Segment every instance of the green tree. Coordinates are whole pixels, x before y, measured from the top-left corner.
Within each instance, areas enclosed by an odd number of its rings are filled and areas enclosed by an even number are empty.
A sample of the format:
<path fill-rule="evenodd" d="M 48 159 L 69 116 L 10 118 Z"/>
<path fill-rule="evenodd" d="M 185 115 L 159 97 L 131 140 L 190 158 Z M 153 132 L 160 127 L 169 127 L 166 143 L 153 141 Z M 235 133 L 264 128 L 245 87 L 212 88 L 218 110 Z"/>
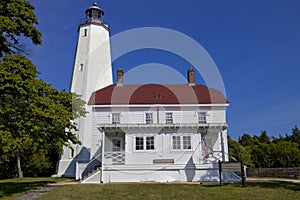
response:
<path fill-rule="evenodd" d="M 229 159 L 232 161 L 239 161 L 243 162 L 243 164 L 249 167 L 253 167 L 254 166 L 252 162 L 251 157 L 250 147 L 245 147 L 240 144 L 237 142 L 233 140 L 228 136 L 228 141 L 229 155 Z"/>
<path fill-rule="evenodd" d="M 0 0 L 0 56 L 9 53 L 9 54 L 19 52 L 24 52 L 24 47 L 20 43 L 20 38 L 22 37 L 26 38 L 30 38 L 33 43 L 37 45 L 42 43 L 41 34 L 39 30 L 34 26 L 38 24 L 38 21 L 34 12 L 34 6 L 28 2 L 24 0 Z"/>
<path fill-rule="evenodd" d="M 296 125 L 292 130 L 292 135 L 290 137 L 291 142 L 293 142 L 297 143 L 299 148 L 300 148 L 300 131 L 298 127 Z"/>
<path fill-rule="evenodd" d="M 300 151 L 298 148 L 298 147 L 297 143 L 293 143 L 285 141 L 280 141 L 276 143 L 272 143 L 272 147 L 271 145 L 272 151 L 272 157 L 274 165 L 271 167 L 299 167 L 300 163 Z"/>
<path fill-rule="evenodd" d="M 261 135 L 259 137 L 259 141 L 262 143 L 270 143 L 270 137 L 268 136 L 266 131 L 264 129 L 261 133 Z"/>
<path fill-rule="evenodd" d="M 240 138 L 238 142 L 243 146 L 246 147 L 246 146 L 250 146 L 254 144 L 254 139 L 248 134 L 243 134 L 241 138 Z"/>
<path fill-rule="evenodd" d="M 33 157 L 35 153 L 39 153 L 43 150 L 54 150 L 60 153 L 63 145 L 67 146 L 71 143 L 81 143 L 71 131 L 76 130 L 76 124 L 74 119 L 85 114 L 83 107 L 84 103 L 75 96 L 68 92 L 55 90 L 48 84 L 37 78 L 38 72 L 33 64 L 22 55 L 5 55 L 0 62 L 0 152 L 3 154 L 2 159 L 7 160 L 14 160 L 18 170 L 19 177 L 23 177 L 22 165 L 21 161 Z M 76 105 L 72 106 L 75 101 Z"/>
<path fill-rule="evenodd" d="M 258 142 L 259 143 L 257 143 L 251 147 L 251 155 L 252 161 L 256 168 L 260 168 L 271 167 L 273 166 L 273 161 L 274 161 L 272 157 L 272 149 L 270 144 Z"/>

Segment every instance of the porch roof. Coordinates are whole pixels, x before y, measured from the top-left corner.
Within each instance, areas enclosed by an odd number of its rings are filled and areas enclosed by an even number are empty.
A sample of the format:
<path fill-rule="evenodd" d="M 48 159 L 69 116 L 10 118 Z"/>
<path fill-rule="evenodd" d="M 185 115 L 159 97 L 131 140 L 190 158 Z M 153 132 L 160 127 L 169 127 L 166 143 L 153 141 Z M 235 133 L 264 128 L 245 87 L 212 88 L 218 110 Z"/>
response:
<path fill-rule="evenodd" d="M 210 129 L 220 129 L 224 130 L 228 128 L 228 124 L 226 123 L 214 123 L 202 124 L 192 123 L 188 123 L 186 124 L 99 124 L 98 127 L 101 130 L 118 130 L 123 129 L 121 130 L 128 129 L 176 129 L 183 128 L 181 129 L 188 128 L 196 128 L 205 130 Z"/>

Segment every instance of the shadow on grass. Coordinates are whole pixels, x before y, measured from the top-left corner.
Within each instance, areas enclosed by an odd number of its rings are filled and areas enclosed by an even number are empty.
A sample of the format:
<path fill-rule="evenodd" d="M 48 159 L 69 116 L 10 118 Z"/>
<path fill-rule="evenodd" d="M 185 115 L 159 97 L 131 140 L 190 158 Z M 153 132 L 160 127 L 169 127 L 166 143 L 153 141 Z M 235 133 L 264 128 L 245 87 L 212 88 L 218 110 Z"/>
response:
<path fill-rule="evenodd" d="M 282 181 L 270 181 L 266 182 L 246 182 L 246 188 L 261 188 L 280 189 L 286 189 L 296 191 L 300 191 L 300 184 L 298 183 L 294 183 Z M 222 183 L 222 187 L 241 187 L 241 183 Z M 219 184 L 203 184 L 202 187 L 212 188 L 213 187 L 219 187 Z"/>
<path fill-rule="evenodd" d="M 51 181 L 37 181 L 35 182 L 4 182 L 0 183 L 0 198 L 7 196 L 11 196 L 15 194 L 16 193 L 21 193 L 25 192 L 29 190 L 35 189 L 35 188 L 47 185 L 49 183 L 51 183 Z"/>
<path fill-rule="evenodd" d="M 271 182 L 251 182 L 247 183 L 247 186 L 250 187 L 268 188 L 278 189 L 283 188 L 281 189 L 286 189 L 296 191 L 300 191 L 300 184 L 287 182 L 281 181 L 273 181 Z"/>

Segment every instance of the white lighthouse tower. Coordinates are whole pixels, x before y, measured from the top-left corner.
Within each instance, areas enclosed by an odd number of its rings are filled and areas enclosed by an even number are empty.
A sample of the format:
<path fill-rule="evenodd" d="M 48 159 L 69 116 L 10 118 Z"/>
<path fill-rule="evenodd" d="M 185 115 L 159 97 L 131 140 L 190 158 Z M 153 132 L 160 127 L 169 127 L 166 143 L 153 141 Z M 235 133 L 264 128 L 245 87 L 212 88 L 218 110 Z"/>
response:
<path fill-rule="evenodd" d="M 74 64 L 73 69 L 73 73 L 71 85 L 71 92 L 81 96 L 81 99 L 87 103 L 93 92 L 109 85 L 113 84 L 109 35 L 109 28 L 103 22 L 104 11 L 95 3 L 85 11 L 86 17 L 83 24 L 80 24 L 78 31 L 78 38 Z M 58 171 L 58 176 L 75 177 L 75 171 L 76 163 L 89 161 L 94 155 L 97 150 L 97 145 L 93 144 L 101 139 L 97 138 L 92 132 L 92 112 L 88 106 L 85 107 L 88 112 L 87 117 L 82 117 L 77 121 L 78 125 L 78 131 L 76 134 L 78 138 L 82 143 L 82 145 L 75 145 L 71 148 L 64 147 L 64 151 L 59 162 Z"/>

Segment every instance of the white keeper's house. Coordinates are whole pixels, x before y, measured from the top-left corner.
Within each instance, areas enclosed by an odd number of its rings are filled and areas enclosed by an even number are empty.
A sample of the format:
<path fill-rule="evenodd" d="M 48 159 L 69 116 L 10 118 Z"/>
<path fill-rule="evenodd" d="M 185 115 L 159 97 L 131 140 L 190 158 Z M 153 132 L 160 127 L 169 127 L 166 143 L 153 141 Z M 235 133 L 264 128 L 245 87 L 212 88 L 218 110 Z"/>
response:
<path fill-rule="evenodd" d="M 86 10 L 86 19 L 79 27 L 78 39 L 72 78 L 71 91 L 80 95 L 83 100 L 87 102 L 86 109 L 89 113 L 78 120 L 78 132 L 74 133 L 82 143 L 71 148 L 64 147 L 64 151 L 59 162 L 56 176 L 73 177 L 85 183 L 134 182 L 166 182 L 215 181 L 219 180 L 218 173 L 218 161 L 228 161 L 227 129 L 226 116 L 226 107 L 230 104 L 221 92 L 195 83 L 194 72 L 192 68 L 187 69 L 187 84 L 162 85 L 158 84 L 134 85 L 123 84 L 123 69 L 117 70 L 117 83 L 113 83 L 108 26 L 103 23 L 104 11 L 96 3 Z M 227 174 L 225 178 L 233 177 L 233 174 Z"/>

